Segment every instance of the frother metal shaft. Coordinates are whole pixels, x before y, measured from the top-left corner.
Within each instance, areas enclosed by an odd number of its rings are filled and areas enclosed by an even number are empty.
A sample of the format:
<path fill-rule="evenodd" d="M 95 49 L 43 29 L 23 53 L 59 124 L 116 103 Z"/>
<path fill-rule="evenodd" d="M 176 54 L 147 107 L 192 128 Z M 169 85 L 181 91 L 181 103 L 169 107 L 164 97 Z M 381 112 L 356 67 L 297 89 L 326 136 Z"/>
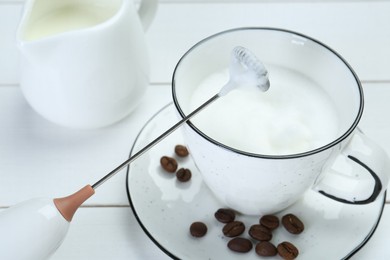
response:
<path fill-rule="evenodd" d="M 219 93 L 217 94 L 216 94 L 188 115 L 174 125 L 159 136 L 139 151 L 132 156 L 117 167 L 102 178 L 92 185 L 92 188 L 95 189 L 99 187 L 101 185 L 106 181 L 112 177 L 121 170 L 139 157 L 166 137 L 178 128 L 184 123 L 186 122 L 199 112 L 202 110 L 211 103 L 213 102 L 220 97 Z"/>
<path fill-rule="evenodd" d="M 248 82 L 257 87 L 262 91 L 267 91 L 270 85 L 267 71 L 263 64 L 258 60 L 256 56 L 247 49 L 237 45 L 232 52 L 232 57 L 231 68 L 229 81 L 222 87 L 220 91 L 200 106 L 159 136 L 146 146 L 136 153 L 94 184 L 93 183 L 92 188 L 95 189 L 112 177 L 118 172 L 162 140 L 171 133 L 211 103 L 220 97 L 225 95 L 237 87 L 241 85 L 242 82 Z"/>

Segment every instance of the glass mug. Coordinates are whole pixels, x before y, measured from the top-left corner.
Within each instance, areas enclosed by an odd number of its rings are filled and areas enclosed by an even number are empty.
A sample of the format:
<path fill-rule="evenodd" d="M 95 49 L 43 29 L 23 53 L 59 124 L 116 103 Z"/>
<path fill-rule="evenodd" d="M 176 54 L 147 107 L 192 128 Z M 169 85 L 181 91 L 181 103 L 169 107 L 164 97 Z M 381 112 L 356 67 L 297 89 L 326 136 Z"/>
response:
<path fill-rule="evenodd" d="M 180 118 L 190 113 L 193 109 L 190 105 L 195 92 L 203 80 L 215 72 L 220 71 L 229 66 L 230 53 L 235 46 L 243 46 L 253 52 L 269 69 L 271 88 L 278 79 L 272 78 L 273 72 L 272 68 L 280 67 L 294 74 L 303 75 L 318 86 L 330 99 L 338 117 L 337 133 L 330 141 L 317 147 L 295 153 L 279 154 L 259 153 L 230 145 L 216 136 L 212 136 L 197 124 L 194 117 L 183 128 L 186 143 L 205 183 L 216 197 L 225 205 L 244 214 L 255 215 L 271 214 L 283 210 L 301 198 L 306 191 L 312 189 L 334 200 L 351 204 L 365 204 L 373 201 L 387 189 L 390 161 L 384 150 L 369 139 L 357 127 L 363 111 L 363 93 L 360 81 L 348 63 L 332 49 L 320 42 L 302 34 L 282 29 L 272 28 L 239 28 L 221 32 L 204 39 L 192 47 L 179 61 L 174 71 L 172 83 L 172 92 L 175 107 Z M 206 117 L 212 129 L 217 124 L 212 117 Z M 226 101 L 222 107 L 223 111 L 234 105 Z M 244 128 L 235 134 L 240 137 L 247 135 Z M 222 135 L 227 129 L 220 128 L 218 133 Z M 195 117 L 207 112 L 208 107 Z M 233 102 L 235 93 L 229 93 Z M 239 112 L 240 107 L 229 108 Z M 312 99 L 309 93 L 305 100 Z M 227 97 L 221 97 L 216 103 Z M 314 115 L 320 119 L 322 115 Z M 226 120 L 231 120 L 227 114 Z M 325 124 L 334 124 L 326 121 Z"/>

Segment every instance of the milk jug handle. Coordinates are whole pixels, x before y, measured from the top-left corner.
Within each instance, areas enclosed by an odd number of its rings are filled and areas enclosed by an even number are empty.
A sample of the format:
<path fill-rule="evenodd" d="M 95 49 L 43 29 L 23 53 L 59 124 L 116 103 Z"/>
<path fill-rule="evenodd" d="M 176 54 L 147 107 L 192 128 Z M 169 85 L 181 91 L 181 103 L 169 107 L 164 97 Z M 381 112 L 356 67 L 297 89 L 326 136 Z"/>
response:
<path fill-rule="evenodd" d="M 139 17 L 144 30 L 145 31 L 148 29 L 155 16 L 157 10 L 157 6 L 158 0 L 141 0 L 139 9 L 138 10 Z"/>
<path fill-rule="evenodd" d="M 386 190 L 388 182 L 390 170 L 390 161 L 385 151 L 379 146 L 371 140 L 358 129 L 354 133 L 351 139 L 339 156 L 343 156 L 352 174 L 343 173 L 333 170 L 326 172 L 323 178 L 313 189 L 325 196 L 340 202 L 350 204 L 367 204 L 376 200 L 376 198 Z M 351 188 L 346 190 L 340 187 Z"/>

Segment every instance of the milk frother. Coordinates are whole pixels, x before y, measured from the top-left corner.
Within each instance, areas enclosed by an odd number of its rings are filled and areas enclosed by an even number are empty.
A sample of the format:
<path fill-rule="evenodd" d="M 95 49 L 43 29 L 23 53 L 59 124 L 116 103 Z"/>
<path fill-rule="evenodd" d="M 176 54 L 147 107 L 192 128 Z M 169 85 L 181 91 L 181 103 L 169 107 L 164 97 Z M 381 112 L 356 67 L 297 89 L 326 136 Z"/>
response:
<path fill-rule="evenodd" d="M 248 49 L 238 46 L 233 49 L 230 67 L 230 80 L 222 87 L 220 91 L 184 118 L 178 122 L 154 140 L 110 172 L 91 186 L 87 185 L 75 193 L 67 197 L 51 199 L 32 199 L 18 204 L 0 213 L 0 251 L 2 256 L 6 259 L 23 260 L 21 259 L 36 260 L 40 260 L 49 258 L 61 244 L 66 235 L 70 223 L 77 209 L 89 198 L 95 193 L 95 189 L 101 185 L 162 140 L 199 112 L 219 98 L 224 96 L 237 87 L 243 85 L 247 86 L 249 85 L 258 87 L 261 91 L 267 91 L 270 85 L 268 77 L 268 73 L 264 66 Z"/>

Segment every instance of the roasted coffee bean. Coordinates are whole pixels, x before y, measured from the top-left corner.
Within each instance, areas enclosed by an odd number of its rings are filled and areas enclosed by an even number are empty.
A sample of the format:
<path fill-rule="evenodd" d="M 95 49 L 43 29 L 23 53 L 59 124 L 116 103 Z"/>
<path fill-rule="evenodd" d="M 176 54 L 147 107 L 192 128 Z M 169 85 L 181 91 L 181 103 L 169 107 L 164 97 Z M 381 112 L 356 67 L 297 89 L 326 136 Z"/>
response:
<path fill-rule="evenodd" d="M 175 150 L 176 155 L 178 155 L 180 157 L 185 157 L 189 155 L 189 153 L 187 147 L 183 145 L 176 145 L 174 150 Z"/>
<path fill-rule="evenodd" d="M 243 253 L 249 252 L 253 247 L 253 246 L 252 242 L 248 239 L 239 237 L 237 237 L 230 240 L 227 245 L 229 249 L 230 249 L 233 251 Z"/>
<path fill-rule="evenodd" d="M 190 228 L 190 232 L 192 236 L 197 237 L 203 237 L 207 232 L 207 226 L 202 222 L 195 222 L 191 224 Z"/>
<path fill-rule="evenodd" d="M 270 230 L 264 226 L 263 226 L 259 224 L 254 224 L 256 225 L 252 225 L 249 230 L 249 235 L 253 238 L 260 241 L 268 241 L 272 239 L 272 234 Z"/>
<path fill-rule="evenodd" d="M 234 221 L 235 217 L 235 212 L 233 210 L 225 208 L 221 208 L 217 210 L 214 215 L 217 220 L 222 223 L 228 223 Z"/>
<path fill-rule="evenodd" d="M 260 218 L 260 224 L 266 227 L 272 231 L 272 230 L 276 229 L 279 225 L 279 220 L 277 216 L 271 215 L 265 215 Z"/>
<path fill-rule="evenodd" d="M 282 217 L 282 223 L 284 227 L 285 227 L 287 231 L 293 234 L 300 234 L 304 229 L 304 225 L 300 219 L 296 216 L 292 214 L 288 214 Z"/>
<path fill-rule="evenodd" d="M 258 243 L 255 248 L 256 253 L 260 256 L 274 256 L 277 254 L 277 250 L 275 246 L 271 243 L 267 241 L 262 241 Z"/>
<path fill-rule="evenodd" d="M 298 256 L 299 252 L 298 249 L 291 243 L 286 241 L 281 243 L 277 246 L 278 255 L 279 254 L 283 259 L 288 260 L 292 260 L 296 258 Z"/>
<path fill-rule="evenodd" d="M 244 231 L 245 230 L 245 226 L 243 222 L 239 221 L 234 221 L 226 224 L 223 228 L 223 234 L 228 237 L 233 237 L 241 235 Z"/>
<path fill-rule="evenodd" d="M 176 172 L 178 166 L 177 161 L 173 158 L 166 156 L 162 156 L 160 160 L 160 163 L 164 170 L 166 170 L 168 172 L 172 173 Z"/>
<path fill-rule="evenodd" d="M 177 179 L 181 182 L 186 182 L 190 180 L 192 175 L 190 170 L 185 168 L 180 168 L 176 173 L 176 175 Z"/>

